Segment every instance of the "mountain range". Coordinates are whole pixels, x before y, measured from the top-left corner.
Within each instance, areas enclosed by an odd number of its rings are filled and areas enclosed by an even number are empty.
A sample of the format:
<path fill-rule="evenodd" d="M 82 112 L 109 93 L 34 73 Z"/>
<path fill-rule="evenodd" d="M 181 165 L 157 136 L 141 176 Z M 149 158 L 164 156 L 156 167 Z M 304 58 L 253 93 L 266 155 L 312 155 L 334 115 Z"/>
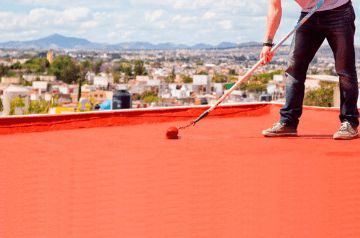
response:
<path fill-rule="evenodd" d="M 152 50 L 156 49 L 160 50 L 173 49 L 223 49 L 239 47 L 250 46 L 258 46 L 260 43 L 253 42 L 238 44 L 230 42 L 222 42 L 217 45 L 213 45 L 201 43 L 193 45 L 178 44 L 170 43 L 166 43 L 154 44 L 147 42 L 127 42 L 115 44 L 97 43 L 81 38 L 71 37 L 64 36 L 59 34 L 55 34 L 42 38 L 34 40 L 24 41 L 12 41 L 0 43 L 0 48 L 5 49 L 35 49 L 39 50 L 58 49 L 67 49 L 90 50 Z"/>

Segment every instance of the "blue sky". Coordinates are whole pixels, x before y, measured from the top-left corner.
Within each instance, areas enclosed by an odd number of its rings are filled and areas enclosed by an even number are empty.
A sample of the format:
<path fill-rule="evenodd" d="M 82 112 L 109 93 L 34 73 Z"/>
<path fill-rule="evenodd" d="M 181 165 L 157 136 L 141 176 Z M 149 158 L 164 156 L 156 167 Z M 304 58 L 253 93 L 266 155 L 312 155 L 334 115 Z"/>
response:
<path fill-rule="evenodd" d="M 214 44 L 224 41 L 238 42 L 257 41 L 263 41 L 268 0 L 137 0 L 8 0 L 1 0 L 0 11 L 0 41 L 37 39 L 55 33 L 59 33 L 69 36 L 82 37 L 97 42 L 116 43 L 130 41 L 169 42 L 191 44 L 202 42 Z M 277 37 L 284 35 L 294 26 L 300 10 L 294 1 L 284 0 L 283 5 L 283 19 Z M 360 16 L 360 0 L 353 0 L 356 13 Z M 356 36 L 356 44 L 360 45 L 360 32 Z M 357 25 L 360 30 L 360 22 L 358 18 Z"/>

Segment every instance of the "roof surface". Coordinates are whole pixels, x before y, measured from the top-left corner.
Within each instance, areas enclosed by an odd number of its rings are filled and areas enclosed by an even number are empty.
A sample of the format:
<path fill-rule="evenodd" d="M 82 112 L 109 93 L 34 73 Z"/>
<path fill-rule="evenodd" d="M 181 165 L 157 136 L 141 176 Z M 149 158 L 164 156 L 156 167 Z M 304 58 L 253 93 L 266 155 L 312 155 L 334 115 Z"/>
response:
<path fill-rule="evenodd" d="M 32 116 L 34 128 L 23 123 L 19 128 L 30 133 L 8 134 L 12 131 L 18 132 L 16 125 L 7 121 L 1 130 L 0 143 L 2 149 L 0 155 L 0 237 L 8 238 L 19 237 L 81 237 L 170 238 L 185 237 L 213 238 L 226 237 L 246 237 L 251 238 L 360 237 L 360 140 L 348 141 L 335 141 L 330 138 L 339 126 L 337 110 L 305 109 L 299 131 L 300 137 L 270 139 L 261 137 L 261 130 L 271 126 L 278 118 L 279 105 L 264 104 L 226 107 L 221 108 L 195 126 L 180 132 L 180 140 L 167 140 L 164 135 L 168 127 L 182 125 L 200 114 L 203 108 L 198 108 L 139 112 L 129 121 L 124 114 L 105 114 L 112 117 L 102 118 L 90 113 L 85 125 L 83 117 L 45 117 L 61 121 L 67 127 L 62 127 L 51 122 L 39 124 Z M 116 127 L 97 127 L 112 124 Z M 86 129 L 62 130 L 82 127 Z M 31 131 L 47 130 L 41 133 Z M 108 124 L 100 123 L 108 120 Z"/>

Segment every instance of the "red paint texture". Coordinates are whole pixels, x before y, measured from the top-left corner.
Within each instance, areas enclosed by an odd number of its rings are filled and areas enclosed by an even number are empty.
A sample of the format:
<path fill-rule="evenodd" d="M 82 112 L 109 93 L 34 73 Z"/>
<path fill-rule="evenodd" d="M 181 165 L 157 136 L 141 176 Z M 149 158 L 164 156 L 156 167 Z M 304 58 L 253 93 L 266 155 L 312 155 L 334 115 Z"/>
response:
<path fill-rule="evenodd" d="M 360 140 L 348 141 L 335 141 L 330 138 L 339 125 L 337 111 L 305 109 L 299 131 L 301 136 L 294 138 L 263 138 L 260 132 L 278 119 L 278 106 L 266 105 L 249 111 L 241 107 L 236 107 L 220 116 L 212 116 L 201 121 L 197 126 L 181 131 L 181 140 L 167 140 L 163 134 L 169 126 L 188 122 L 190 115 L 199 113 L 197 108 L 186 111 L 145 113 L 138 117 L 136 125 L 131 125 L 130 121 L 123 118 L 128 124 L 121 126 L 4 135 L 0 136 L 0 238 L 92 237 L 153 238 L 187 238 L 191 237 L 222 238 L 270 238 L 317 238 L 360 237 Z M 98 125 L 107 120 L 95 115 L 90 119 L 76 117 L 72 123 L 67 123 L 72 117 L 62 117 L 60 121 L 66 121 L 67 127 L 57 124 L 56 129 L 69 129 L 77 123 L 85 126 L 92 121 Z M 117 123 L 121 115 L 111 115 Z M 50 122 L 55 118 L 46 117 Z"/>

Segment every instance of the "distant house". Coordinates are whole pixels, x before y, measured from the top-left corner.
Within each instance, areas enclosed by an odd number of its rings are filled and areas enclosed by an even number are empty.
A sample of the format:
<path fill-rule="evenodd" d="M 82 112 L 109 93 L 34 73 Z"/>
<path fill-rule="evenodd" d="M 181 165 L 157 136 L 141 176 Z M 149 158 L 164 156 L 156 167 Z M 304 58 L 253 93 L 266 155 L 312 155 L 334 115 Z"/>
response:
<path fill-rule="evenodd" d="M 55 82 L 57 78 L 55 77 L 57 76 L 49 76 L 45 75 L 41 75 L 39 76 L 40 80 L 40 81 L 53 82 Z"/>
<path fill-rule="evenodd" d="M 158 69 L 156 69 L 153 74 L 154 79 L 157 80 L 165 80 L 166 76 L 168 75 L 166 71 L 164 69 L 160 68 Z"/>
<path fill-rule="evenodd" d="M 96 91 L 87 92 L 83 92 L 81 96 L 83 97 L 81 98 L 85 98 L 91 101 L 91 99 L 95 100 L 95 103 L 98 104 L 99 104 L 107 100 L 111 100 L 113 96 L 113 92 L 111 91 L 96 90 Z"/>
<path fill-rule="evenodd" d="M 86 92 L 90 92 L 98 90 L 96 89 L 98 88 L 94 85 L 90 85 L 86 84 L 84 85 L 82 85 L 81 89 L 82 93 Z"/>
<path fill-rule="evenodd" d="M 34 81 L 32 84 L 33 89 L 39 90 L 41 92 L 47 92 L 49 87 L 49 83 L 45 81 Z"/>
<path fill-rule="evenodd" d="M 98 88 L 104 89 L 108 88 L 109 84 L 108 78 L 103 76 L 95 76 L 94 79 L 94 86 L 96 86 Z"/>
<path fill-rule="evenodd" d="M 191 89 L 191 85 L 187 84 L 169 84 L 170 96 L 170 98 L 182 99 L 189 98 L 192 91 Z"/>
<path fill-rule="evenodd" d="M 210 76 L 206 75 L 194 75 L 193 78 L 193 91 L 199 94 L 210 94 L 211 92 L 211 80 Z"/>
<path fill-rule="evenodd" d="M 147 86 L 160 86 L 161 85 L 161 81 L 159 80 L 148 80 L 147 82 Z"/>
<path fill-rule="evenodd" d="M 27 88 L 19 86 L 11 85 L 4 90 L 3 97 L 3 115 L 10 115 L 11 109 L 11 103 L 13 99 L 19 98 L 23 100 L 24 106 L 25 107 L 20 107 L 14 108 L 14 114 L 17 115 L 22 115 L 26 113 L 28 111 L 30 103 L 30 92 Z"/>
<path fill-rule="evenodd" d="M 70 94 L 59 94 L 58 97 L 57 102 L 59 105 L 68 104 L 72 103 L 73 100 Z"/>
<path fill-rule="evenodd" d="M 221 96 L 224 94 L 224 84 L 220 83 L 214 83 L 213 86 L 214 94 L 215 92 L 216 96 L 220 97 Z"/>
<path fill-rule="evenodd" d="M 276 82 L 272 81 L 268 83 L 267 86 L 267 93 L 271 95 L 275 93 L 276 93 L 277 89 L 277 85 Z"/>
<path fill-rule="evenodd" d="M 20 77 L 2 77 L 1 79 L 1 83 L 4 85 L 19 84 L 20 84 Z"/>
<path fill-rule="evenodd" d="M 35 81 L 40 80 L 39 76 L 38 75 L 30 74 L 27 74 L 23 75 L 24 80 L 28 82 L 32 82 Z"/>
<path fill-rule="evenodd" d="M 31 74 L 26 74 L 24 75 L 23 76 L 24 80 L 29 82 L 38 81 L 51 82 L 55 82 L 56 80 L 56 76 L 41 75 Z"/>
<path fill-rule="evenodd" d="M 147 83 L 143 81 L 130 80 L 128 84 L 129 88 L 129 92 L 132 94 L 141 94 L 145 92 L 147 87 Z"/>
<path fill-rule="evenodd" d="M 150 78 L 149 76 L 138 76 L 140 75 L 136 76 L 136 81 L 141 82 L 147 82 L 151 79 Z"/>
<path fill-rule="evenodd" d="M 93 84 L 95 76 L 96 76 L 94 72 L 90 72 L 90 71 L 86 74 L 85 79 L 91 84 Z"/>
<path fill-rule="evenodd" d="M 63 94 L 69 94 L 70 92 L 70 91 L 68 87 L 69 86 L 59 86 L 58 88 L 60 93 Z"/>

